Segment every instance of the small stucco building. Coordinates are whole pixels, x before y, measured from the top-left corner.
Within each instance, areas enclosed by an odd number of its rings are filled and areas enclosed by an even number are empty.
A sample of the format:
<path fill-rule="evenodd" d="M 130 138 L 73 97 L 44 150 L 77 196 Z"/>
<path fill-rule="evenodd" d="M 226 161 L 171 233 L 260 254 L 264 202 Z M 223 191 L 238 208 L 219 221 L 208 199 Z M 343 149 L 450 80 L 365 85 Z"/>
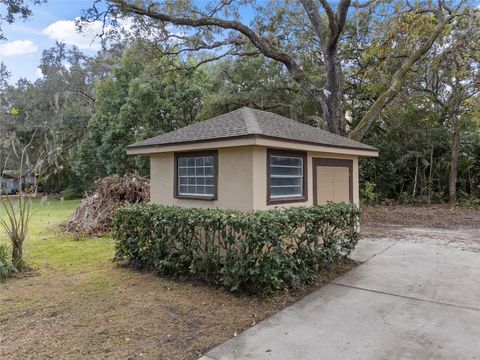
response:
<path fill-rule="evenodd" d="M 325 203 L 329 201 L 359 203 L 358 159 L 362 156 L 378 156 L 378 149 L 287 118 L 273 113 L 243 107 L 235 111 L 127 146 L 127 155 L 149 155 L 151 164 L 151 201 L 158 204 L 194 207 L 215 207 L 248 211 L 272 208 L 278 206 L 306 206 Z"/>

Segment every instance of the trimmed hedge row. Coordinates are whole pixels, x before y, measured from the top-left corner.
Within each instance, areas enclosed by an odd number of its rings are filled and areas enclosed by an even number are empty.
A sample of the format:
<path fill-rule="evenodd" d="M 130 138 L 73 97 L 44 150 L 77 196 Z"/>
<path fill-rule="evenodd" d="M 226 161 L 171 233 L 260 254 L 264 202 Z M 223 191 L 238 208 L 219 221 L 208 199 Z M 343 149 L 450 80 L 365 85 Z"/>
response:
<path fill-rule="evenodd" d="M 117 210 L 114 219 L 113 233 L 116 240 L 115 261 L 126 262 L 132 267 L 153 269 L 161 274 L 195 274 L 226 287 L 232 291 L 269 292 L 290 287 L 296 288 L 315 279 L 321 266 L 342 259 L 354 249 L 359 237 L 357 225 L 360 213 L 356 205 L 344 204 L 330 204 L 324 206 L 300 207 L 246 213 L 228 210 L 171 207 L 152 204 L 130 205 Z"/>

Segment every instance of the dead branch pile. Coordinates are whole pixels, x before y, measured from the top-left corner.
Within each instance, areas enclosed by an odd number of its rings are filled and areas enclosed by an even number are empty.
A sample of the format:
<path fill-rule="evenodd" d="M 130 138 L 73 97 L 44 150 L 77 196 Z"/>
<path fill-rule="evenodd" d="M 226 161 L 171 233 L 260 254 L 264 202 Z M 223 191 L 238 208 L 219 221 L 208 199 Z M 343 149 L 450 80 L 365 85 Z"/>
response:
<path fill-rule="evenodd" d="M 124 205 L 148 202 L 150 197 L 150 189 L 149 180 L 136 174 L 129 174 L 122 177 L 114 175 L 98 180 L 95 184 L 95 192 L 83 200 L 65 225 L 64 230 L 77 236 L 100 236 L 111 230 L 111 224 L 115 210 Z"/>

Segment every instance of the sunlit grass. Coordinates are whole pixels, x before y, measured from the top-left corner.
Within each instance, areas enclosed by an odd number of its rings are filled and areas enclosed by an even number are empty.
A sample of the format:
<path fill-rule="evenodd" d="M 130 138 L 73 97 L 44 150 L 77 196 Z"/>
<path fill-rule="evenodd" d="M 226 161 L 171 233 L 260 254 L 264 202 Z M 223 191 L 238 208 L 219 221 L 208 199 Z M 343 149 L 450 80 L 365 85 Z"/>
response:
<path fill-rule="evenodd" d="M 99 238 L 89 238 L 77 239 L 70 235 L 65 234 L 61 231 L 61 227 L 79 204 L 79 200 L 69 200 L 65 201 L 51 200 L 45 202 L 35 199 L 32 203 L 32 215 L 27 238 L 24 244 L 24 257 L 27 263 L 41 271 L 50 269 L 55 270 L 73 271 L 77 272 L 88 271 L 102 263 L 112 260 L 113 255 L 113 241 L 109 237 Z M 3 230 L 0 234 L 0 241 L 9 243 Z M 0 206 L 0 216 L 5 216 L 4 211 Z"/>

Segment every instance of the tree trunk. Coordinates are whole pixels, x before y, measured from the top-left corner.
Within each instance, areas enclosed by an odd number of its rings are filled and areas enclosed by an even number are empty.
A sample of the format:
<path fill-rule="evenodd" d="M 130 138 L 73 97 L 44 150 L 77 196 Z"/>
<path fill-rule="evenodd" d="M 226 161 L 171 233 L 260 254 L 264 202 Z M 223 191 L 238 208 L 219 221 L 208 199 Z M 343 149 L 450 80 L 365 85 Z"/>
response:
<path fill-rule="evenodd" d="M 342 76 L 340 64 L 338 64 L 336 53 L 336 49 L 327 50 L 327 55 L 325 58 L 327 77 L 326 92 L 326 111 L 324 111 L 325 122 L 327 123 L 328 129 L 330 132 L 341 135 L 345 135 L 346 133 L 342 104 L 342 91 L 341 80 Z"/>
<path fill-rule="evenodd" d="M 19 272 L 22 268 L 24 263 L 23 262 L 23 249 L 22 242 L 18 240 L 14 240 L 16 241 L 12 241 L 12 262 L 15 267 Z"/>
<path fill-rule="evenodd" d="M 453 132 L 452 136 L 451 153 L 451 163 L 449 175 L 449 202 L 451 206 L 455 205 L 457 198 L 457 184 L 458 164 L 460 148 L 460 137 L 459 120 L 456 114 L 452 116 L 452 124 Z"/>
<path fill-rule="evenodd" d="M 430 161 L 429 176 L 428 195 L 428 205 L 432 204 L 431 203 L 431 196 L 433 184 L 432 182 L 433 170 L 433 160 L 434 150 L 434 146 L 432 146 L 430 156 Z"/>
<path fill-rule="evenodd" d="M 412 199 L 415 198 L 416 192 L 417 183 L 418 177 L 419 161 L 419 157 L 417 155 L 416 159 L 415 176 L 414 181 L 414 185 L 412 195 Z"/>

